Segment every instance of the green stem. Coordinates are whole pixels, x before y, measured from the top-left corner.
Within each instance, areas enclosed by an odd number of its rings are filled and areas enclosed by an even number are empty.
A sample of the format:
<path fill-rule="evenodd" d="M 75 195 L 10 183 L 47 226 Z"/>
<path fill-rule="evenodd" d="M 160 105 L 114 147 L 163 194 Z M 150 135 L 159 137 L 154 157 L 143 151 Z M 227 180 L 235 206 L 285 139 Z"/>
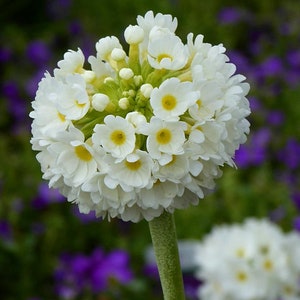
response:
<path fill-rule="evenodd" d="M 183 282 L 181 269 L 178 250 L 176 232 L 174 218 L 173 214 L 165 212 L 162 215 L 149 222 L 150 232 L 155 255 L 164 297 L 164 300 L 184 300 L 185 298 Z"/>

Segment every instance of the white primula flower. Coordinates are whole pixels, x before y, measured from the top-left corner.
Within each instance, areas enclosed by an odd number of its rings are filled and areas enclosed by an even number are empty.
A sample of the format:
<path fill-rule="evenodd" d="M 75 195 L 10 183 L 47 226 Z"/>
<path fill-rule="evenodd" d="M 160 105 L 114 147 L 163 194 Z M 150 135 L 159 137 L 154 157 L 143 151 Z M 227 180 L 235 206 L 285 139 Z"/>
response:
<path fill-rule="evenodd" d="M 188 60 L 188 52 L 186 46 L 182 42 L 179 37 L 170 34 L 168 35 L 163 35 L 163 37 L 154 39 L 149 41 L 148 50 L 148 60 L 151 66 L 157 69 L 178 70 L 182 69 L 186 64 Z"/>
<path fill-rule="evenodd" d="M 199 91 L 194 91 L 192 82 L 182 82 L 177 78 L 171 78 L 164 81 L 159 87 L 154 89 L 151 94 L 150 101 L 152 107 L 154 115 L 159 118 L 166 121 L 178 121 L 180 115 L 184 114 L 189 107 L 195 104 L 198 99 L 200 95 Z"/>
<path fill-rule="evenodd" d="M 150 188 L 152 185 L 151 173 L 153 165 L 153 162 L 148 153 L 144 151 L 137 150 L 132 154 L 127 156 L 127 158 L 119 162 L 115 162 L 115 160 L 107 156 L 107 162 L 110 166 L 110 169 L 108 173 L 109 177 L 118 184 L 121 185 L 124 190 L 130 191 L 134 188 L 142 188 L 146 187 Z M 109 178 L 106 178 L 108 183 Z"/>
<path fill-rule="evenodd" d="M 35 150 L 37 150 L 37 144 L 41 145 L 40 146 L 51 143 L 51 139 L 55 138 L 58 132 L 66 130 L 71 123 L 57 108 L 57 103 L 59 102 L 62 88 L 63 88 L 63 84 L 59 81 L 52 77 L 47 73 L 46 73 L 39 85 L 39 89 L 36 96 L 36 100 L 31 104 L 34 110 L 30 113 L 30 117 L 34 119 L 32 125 L 32 133 L 34 137 L 32 138 L 32 142 L 34 145 Z"/>
<path fill-rule="evenodd" d="M 119 116 L 115 117 L 111 115 L 105 116 L 104 123 L 106 124 L 97 124 L 94 129 L 94 133 L 92 137 L 93 143 L 97 145 L 101 145 L 104 149 L 119 161 L 124 159 L 128 154 L 132 153 L 135 147 L 135 140 L 136 142 L 135 131 L 133 125 L 125 119 Z"/>
<path fill-rule="evenodd" d="M 60 97 L 61 101 L 57 102 L 57 107 L 61 114 L 65 116 L 66 119 L 71 120 L 78 120 L 85 116 L 88 111 L 90 107 L 90 102 L 88 94 L 86 88 L 86 83 L 82 76 L 77 74 L 73 75 L 66 75 L 66 81 L 62 88 Z"/>
<path fill-rule="evenodd" d="M 182 178 L 188 174 L 189 170 L 189 164 L 188 157 L 185 155 L 172 155 L 172 157 L 171 161 L 167 163 L 168 164 L 162 166 L 158 165 L 154 168 L 153 175 L 161 181 L 165 181 L 168 180 L 176 183 L 180 183 Z"/>
<path fill-rule="evenodd" d="M 298 237 L 296 243 L 289 243 L 289 234 L 286 234 L 276 225 L 267 220 L 247 219 L 241 224 L 225 225 L 219 226 L 214 228 L 211 233 L 204 237 L 202 244 L 195 256 L 194 260 L 196 267 L 196 277 L 203 281 L 203 285 L 199 289 L 199 296 L 204 300 L 219 298 L 237 300 L 245 299 L 250 300 L 254 299 L 259 300 L 263 300 L 268 299 L 272 300 L 285 299 L 287 295 L 299 298 L 300 294 L 299 284 L 300 274 L 299 264 L 294 264 L 290 257 L 290 253 L 296 250 L 299 255 L 300 238 Z"/>
<path fill-rule="evenodd" d="M 119 41 L 117 37 L 113 36 L 111 36 L 109 37 L 102 38 L 96 43 L 97 57 L 97 58 L 101 60 L 108 61 L 110 60 L 111 52 L 116 48 L 122 49 L 122 46 Z"/>
<path fill-rule="evenodd" d="M 145 15 L 144 17 L 140 16 L 137 17 L 137 22 L 139 26 L 143 29 L 145 33 L 149 34 L 150 31 L 154 26 L 158 26 L 164 28 L 168 28 L 171 32 L 175 32 L 176 29 L 178 24 L 177 19 L 178 18 L 174 18 L 170 15 L 166 15 L 159 13 L 155 15 L 154 16 L 153 11 L 148 11 Z"/>
<path fill-rule="evenodd" d="M 56 171 L 64 177 L 64 180 L 67 185 L 77 187 L 83 183 L 95 174 L 97 170 L 97 163 L 93 155 L 93 149 L 88 143 L 84 142 L 84 137 L 81 131 L 73 127 L 72 127 L 67 131 L 59 133 L 57 137 L 57 141 L 48 147 L 49 152 L 56 158 Z"/>
<path fill-rule="evenodd" d="M 149 124 L 147 124 L 141 132 L 148 135 L 147 142 L 147 149 L 151 157 L 159 160 L 161 164 L 166 164 L 172 160 L 172 155 L 176 155 L 183 154 L 183 146 L 185 139 L 184 130 L 186 130 L 186 124 L 183 122 L 167 122 L 162 120 L 155 117 L 152 117 Z"/>
<path fill-rule="evenodd" d="M 79 49 L 76 51 L 70 50 L 64 54 L 64 59 L 59 61 L 57 64 L 58 68 L 54 69 L 54 73 L 55 77 L 59 77 L 62 78 L 68 74 L 81 73 L 85 72 L 84 71 L 83 67 L 85 60 L 84 54 L 83 54 L 81 49 L 77 48 Z"/>
<path fill-rule="evenodd" d="M 39 84 L 30 114 L 32 119 L 31 138 L 32 148 L 38 152 L 37 159 L 40 164 L 44 179 L 49 181 L 49 186 L 56 188 L 71 202 L 77 204 L 83 214 L 95 210 L 97 217 L 120 218 L 136 222 L 142 219 L 151 220 L 166 211 L 172 213 L 177 209 L 183 209 L 198 203 L 207 193 L 215 188 L 215 180 L 221 176 L 224 164 L 235 167 L 233 159 L 235 152 L 246 140 L 250 125 L 246 118 L 250 113 L 249 101 L 245 98 L 250 88 L 243 75 L 237 74 L 235 65 L 230 62 L 223 44 L 213 45 L 204 42 L 203 35 L 188 34 L 185 43 L 176 33 L 177 19 L 169 15 L 149 11 L 143 16 L 138 16 L 136 25 L 129 25 L 124 32 L 124 42 L 128 43 L 123 47 L 117 37 L 109 36 L 99 39 L 95 46 L 95 54 L 87 59 L 88 63 L 85 67 L 85 57 L 80 49 L 66 52 L 51 76 L 47 72 Z M 279 249 L 257 263 L 257 268 L 266 265 L 261 274 L 268 274 L 267 281 L 271 281 L 274 275 L 284 264 L 284 259 L 274 261 Z M 236 238 L 232 241 L 231 255 L 235 248 L 244 246 L 245 253 L 250 254 L 247 243 L 240 244 Z M 281 279 L 286 285 L 291 277 L 281 271 Z M 213 286 L 204 288 L 208 294 L 213 292 L 215 280 Z M 272 265 L 272 271 L 265 268 Z"/>

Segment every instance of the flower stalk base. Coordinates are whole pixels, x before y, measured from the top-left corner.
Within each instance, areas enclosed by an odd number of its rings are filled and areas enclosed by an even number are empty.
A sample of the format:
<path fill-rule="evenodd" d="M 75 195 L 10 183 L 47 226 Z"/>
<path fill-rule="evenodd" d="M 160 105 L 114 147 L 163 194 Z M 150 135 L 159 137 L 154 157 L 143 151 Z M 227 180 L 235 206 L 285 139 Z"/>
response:
<path fill-rule="evenodd" d="M 164 297 L 164 300 L 184 300 L 185 298 L 182 274 L 180 264 L 179 256 L 176 233 L 174 218 L 173 214 L 165 212 L 162 215 L 149 222 L 150 232 L 151 236 L 160 278 L 162 288 Z"/>

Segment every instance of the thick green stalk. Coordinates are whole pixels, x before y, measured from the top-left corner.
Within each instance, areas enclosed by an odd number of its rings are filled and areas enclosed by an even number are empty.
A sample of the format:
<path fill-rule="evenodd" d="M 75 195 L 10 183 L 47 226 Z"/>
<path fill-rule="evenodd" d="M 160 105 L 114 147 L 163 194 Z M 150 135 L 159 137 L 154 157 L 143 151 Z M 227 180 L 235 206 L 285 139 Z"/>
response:
<path fill-rule="evenodd" d="M 162 215 L 149 222 L 150 232 L 151 236 L 160 278 L 162 288 L 164 297 L 164 300 L 184 300 L 185 298 L 184 289 L 179 257 L 176 233 L 174 218 L 173 214 L 165 212 Z"/>

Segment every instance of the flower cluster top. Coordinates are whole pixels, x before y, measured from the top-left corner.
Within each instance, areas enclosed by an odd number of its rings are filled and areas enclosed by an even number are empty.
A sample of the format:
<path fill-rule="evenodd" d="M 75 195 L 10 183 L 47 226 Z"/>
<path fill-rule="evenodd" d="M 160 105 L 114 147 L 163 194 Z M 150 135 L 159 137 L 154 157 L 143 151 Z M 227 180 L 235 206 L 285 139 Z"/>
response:
<path fill-rule="evenodd" d="M 198 269 L 197 276 L 203 283 L 199 290 L 199 299 L 205 300 L 209 299 L 228 300 L 295 300 L 300 299 L 300 235 L 296 232 L 284 233 L 278 226 L 268 220 L 246 219 L 242 225 L 235 224 L 230 226 L 226 225 L 215 227 L 213 231 L 205 237 L 195 257 L 195 263 Z"/>
<path fill-rule="evenodd" d="M 41 165 L 44 179 L 48 180 L 51 187 L 57 188 L 71 201 L 77 203 L 82 212 L 96 211 L 97 216 L 112 218 L 117 217 L 135 222 L 143 218 L 149 220 L 160 215 L 165 210 L 171 212 L 175 209 L 197 204 L 207 191 L 214 187 L 214 179 L 222 175 L 219 167 L 226 163 L 232 166 L 235 150 L 244 142 L 249 131 L 249 123 L 246 119 L 250 112 L 248 101 L 245 97 L 249 90 L 244 76 L 235 74 L 236 68 L 229 60 L 222 45 L 213 46 L 203 42 L 203 36 L 199 35 L 194 38 L 192 33 L 188 34 L 185 45 L 175 33 L 178 21 L 170 15 L 156 14 L 149 10 L 144 17 L 137 16 L 137 25 L 130 25 L 125 29 L 124 36 L 129 46 L 128 55 L 124 50 L 119 40 L 113 36 L 102 38 L 96 43 L 96 56 L 90 56 L 87 63 L 81 50 L 67 52 L 52 74 L 45 73 L 32 104 L 32 149 L 39 151 L 37 158 Z"/>

